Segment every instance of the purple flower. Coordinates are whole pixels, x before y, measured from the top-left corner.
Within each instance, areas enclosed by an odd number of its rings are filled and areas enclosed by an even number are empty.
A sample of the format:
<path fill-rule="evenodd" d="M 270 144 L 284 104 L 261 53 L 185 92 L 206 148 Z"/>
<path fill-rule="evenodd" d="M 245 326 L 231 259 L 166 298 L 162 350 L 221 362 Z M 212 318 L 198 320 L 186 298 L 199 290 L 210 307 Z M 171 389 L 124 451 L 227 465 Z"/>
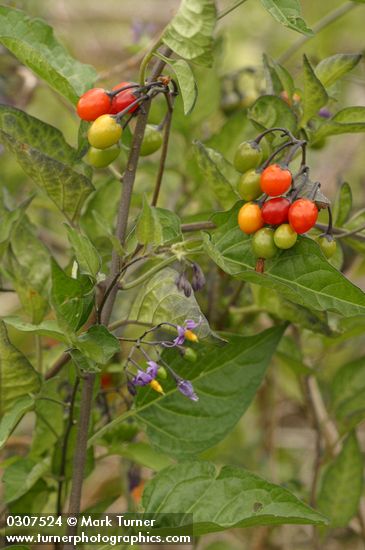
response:
<path fill-rule="evenodd" d="M 197 328 L 201 323 L 201 318 L 198 323 L 192 320 L 185 320 L 184 324 L 185 328 L 185 329 L 190 330 Z"/>
<path fill-rule="evenodd" d="M 162 345 L 166 347 L 174 347 L 183 345 L 185 340 L 185 334 L 187 330 L 191 330 L 197 328 L 201 323 L 201 318 L 198 323 L 190 319 L 187 320 L 185 320 L 183 326 L 178 325 L 176 326 L 178 335 L 177 336 L 172 342 L 163 342 Z"/>
<path fill-rule="evenodd" d="M 193 275 L 191 285 L 194 291 L 198 291 L 202 289 L 205 285 L 206 281 L 204 274 L 200 266 L 195 262 L 194 261 L 192 265 Z"/>
<path fill-rule="evenodd" d="M 318 111 L 318 115 L 323 118 L 327 119 L 331 117 L 331 113 L 325 106 Z"/>
<path fill-rule="evenodd" d="M 145 386 L 149 384 L 149 383 L 156 378 L 159 366 L 155 361 L 150 360 L 146 363 L 149 365 L 145 372 L 141 368 L 137 374 L 132 380 L 132 384 L 138 386 Z"/>
<path fill-rule="evenodd" d="M 197 401 L 200 399 L 199 398 L 194 391 L 194 389 L 190 381 L 182 379 L 178 379 L 180 380 L 177 380 L 177 387 L 180 392 L 186 397 L 192 400 L 193 401 Z"/>

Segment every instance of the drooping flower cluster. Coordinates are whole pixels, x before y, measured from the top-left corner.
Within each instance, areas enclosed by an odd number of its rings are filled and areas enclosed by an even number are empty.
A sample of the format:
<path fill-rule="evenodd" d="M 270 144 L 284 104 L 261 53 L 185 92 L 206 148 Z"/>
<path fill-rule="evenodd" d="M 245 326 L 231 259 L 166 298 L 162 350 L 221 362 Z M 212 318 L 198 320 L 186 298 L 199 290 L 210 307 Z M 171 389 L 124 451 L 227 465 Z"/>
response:
<path fill-rule="evenodd" d="M 177 348 L 182 350 L 186 340 L 193 342 L 198 342 L 198 336 L 193 332 L 201 323 L 201 319 L 199 322 L 189 319 L 184 321 L 183 325 L 175 325 L 171 323 L 162 323 L 145 332 L 136 342 L 131 351 L 127 360 L 128 391 L 135 396 L 137 392 L 137 387 L 143 387 L 148 385 L 157 392 L 163 394 L 164 390 L 156 377 L 166 378 L 168 372 L 175 382 L 178 390 L 186 397 L 193 401 L 198 401 L 198 397 L 191 382 L 180 377 L 164 360 L 161 355 L 163 348 Z M 174 328 L 177 332 L 177 336 L 172 340 L 160 340 L 153 342 L 144 340 L 147 335 L 153 333 L 164 326 Z M 157 360 L 152 359 L 143 347 L 143 345 L 155 346 L 159 351 Z M 142 368 L 140 364 L 133 359 L 133 354 L 137 350 L 143 354 L 146 360 L 146 368 Z M 133 376 L 129 369 L 131 365 L 134 372 Z"/>

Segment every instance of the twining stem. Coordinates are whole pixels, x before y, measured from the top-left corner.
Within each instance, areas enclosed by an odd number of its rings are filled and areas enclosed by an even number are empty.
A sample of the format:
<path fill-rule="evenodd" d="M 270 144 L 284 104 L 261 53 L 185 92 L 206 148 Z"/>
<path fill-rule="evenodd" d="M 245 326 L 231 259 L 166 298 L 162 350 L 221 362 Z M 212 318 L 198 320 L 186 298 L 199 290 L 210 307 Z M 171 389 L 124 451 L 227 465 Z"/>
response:
<path fill-rule="evenodd" d="M 57 499 L 57 505 L 56 512 L 59 516 L 62 512 L 62 493 L 65 475 L 67 458 L 67 452 L 69 439 L 74 422 L 74 410 L 76 398 L 77 393 L 79 385 L 79 377 L 77 377 L 74 384 L 70 400 L 69 407 L 69 414 L 66 428 L 65 432 L 62 446 L 60 467 L 58 484 Z"/>
<path fill-rule="evenodd" d="M 144 134 L 147 123 L 150 106 L 150 100 L 146 100 L 138 117 L 126 170 L 122 182 L 123 183 L 121 200 L 120 201 L 117 220 L 116 236 L 123 247 L 125 241 L 129 212 L 133 188 Z M 106 302 L 102 313 L 101 320 L 102 324 L 107 324 L 109 321 L 117 293 L 116 285 L 111 292 Z M 121 258 L 117 252 L 113 251 L 112 258 L 110 279 L 112 280 L 122 267 L 121 262 Z M 165 61 L 159 59 L 156 63 L 151 74 L 151 80 L 155 80 L 162 70 L 165 65 Z M 165 57 L 169 57 L 172 52 L 166 46 L 162 52 Z M 160 42 L 158 41 L 150 53 L 152 58 L 154 50 Z"/>
<path fill-rule="evenodd" d="M 321 436 L 323 437 L 327 450 L 333 458 L 335 456 L 342 450 L 341 437 L 335 424 L 330 417 L 327 411 L 319 385 L 315 376 L 309 376 L 307 379 L 307 385 L 308 395 L 316 421 L 319 427 Z M 354 531 L 365 536 L 363 527 L 365 524 L 365 510 L 362 502 L 359 504 L 358 515 L 360 526 L 354 519 L 350 524 Z"/>
<path fill-rule="evenodd" d="M 353 230 L 347 231 L 345 231 L 337 235 L 337 239 L 346 238 L 351 236 L 355 236 L 359 237 L 359 235 L 355 235 L 365 230 L 365 225 L 363 225 L 358 228 Z"/>
<path fill-rule="evenodd" d="M 72 485 L 68 513 L 77 515 L 80 511 L 82 486 L 87 453 L 88 432 L 93 398 L 93 390 L 95 379 L 95 373 L 86 373 L 83 379 L 80 414 L 73 467 Z M 128 221 L 133 187 L 136 175 L 141 146 L 143 139 L 151 102 L 149 98 L 140 110 L 138 117 L 126 170 L 123 179 L 122 193 L 118 211 L 116 235 L 122 246 L 125 242 Z M 100 321 L 103 325 L 108 325 L 116 298 L 117 286 L 115 285 L 110 293 L 103 309 Z M 113 251 L 109 281 L 113 280 L 122 267 L 122 261 L 117 252 Z M 163 60 L 158 60 L 151 73 L 150 81 L 154 81 L 160 74 L 165 64 Z M 73 535 L 77 530 L 77 526 L 70 526 L 67 535 Z M 149 60 L 146 61 L 141 72 L 141 78 L 145 79 L 145 71 Z M 170 49 L 165 47 L 163 53 L 165 57 L 169 57 L 172 53 Z M 150 53 L 151 57 L 160 43 L 159 41 L 152 49 Z M 67 545 L 67 550 L 73 546 Z"/>
<path fill-rule="evenodd" d="M 229 7 L 228 7 L 220 12 L 219 14 L 218 12 L 217 19 L 219 20 L 221 19 L 243 4 L 248 0 L 239 0 L 235 2 Z"/>
<path fill-rule="evenodd" d="M 37 370 L 41 373 L 42 373 L 43 367 L 43 354 L 42 341 L 41 336 L 36 334 L 35 337 L 35 342 L 36 358 Z"/>
<path fill-rule="evenodd" d="M 127 290 L 138 286 L 144 282 L 149 280 L 154 274 L 158 272 L 165 267 L 176 261 L 176 256 L 174 255 L 162 261 L 145 273 L 138 278 L 134 279 L 131 283 L 121 283 L 120 289 Z"/>
<path fill-rule="evenodd" d="M 306 36 L 302 36 L 291 45 L 284 53 L 279 56 L 278 61 L 279 63 L 283 63 L 287 61 L 305 44 L 317 34 L 322 30 L 349 12 L 357 6 L 361 4 L 351 1 L 340 6 L 329 13 L 316 23 L 313 27 L 314 35 Z"/>
<path fill-rule="evenodd" d="M 91 413 L 93 397 L 93 390 L 95 374 L 91 373 L 86 373 L 83 379 L 82 392 L 80 402 L 80 414 L 78 423 L 76 445 L 73 463 L 73 469 L 72 484 L 68 510 L 68 514 L 74 515 L 80 512 L 81 497 L 83 481 L 83 476 L 85 468 L 87 453 L 87 448 L 89 425 Z M 74 526 L 69 526 L 67 532 L 69 536 L 77 534 L 77 525 Z M 73 549 L 73 545 L 65 545 L 65 550 Z"/>
<path fill-rule="evenodd" d="M 173 98 L 168 94 L 166 94 L 167 108 L 167 112 L 164 124 L 162 149 L 161 151 L 159 167 L 155 186 L 153 195 L 151 203 L 152 206 L 156 206 L 158 199 L 161 187 L 163 175 L 164 173 L 167 154 L 170 135 L 172 119 L 173 111 Z"/>
<path fill-rule="evenodd" d="M 148 65 L 150 62 L 155 52 L 163 42 L 162 41 L 162 35 L 160 35 L 157 40 L 153 43 L 151 47 L 143 59 L 140 66 L 139 77 L 139 82 L 142 87 L 145 83 L 146 79 L 146 73 Z M 154 80 L 158 75 L 160 71 L 158 71 L 158 73 L 154 75 L 151 76 L 152 80 Z"/>
<path fill-rule="evenodd" d="M 213 223 L 215 222 L 207 221 L 202 221 L 200 222 L 195 222 L 183 224 L 182 223 L 181 228 L 182 232 L 191 232 L 209 229 L 215 229 L 217 226 Z"/>

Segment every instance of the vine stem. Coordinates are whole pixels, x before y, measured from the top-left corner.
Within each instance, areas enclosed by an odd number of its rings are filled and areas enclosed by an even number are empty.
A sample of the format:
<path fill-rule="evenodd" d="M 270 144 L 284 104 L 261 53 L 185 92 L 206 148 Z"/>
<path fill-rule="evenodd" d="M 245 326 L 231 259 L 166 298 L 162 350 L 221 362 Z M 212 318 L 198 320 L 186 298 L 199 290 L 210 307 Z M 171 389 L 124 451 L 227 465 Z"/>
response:
<path fill-rule="evenodd" d="M 161 187 L 165 166 L 167 155 L 169 141 L 171 128 L 172 119 L 173 111 L 173 98 L 168 94 L 164 97 L 166 97 L 167 107 L 167 112 L 164 124 L 162 149 L 161 151 L 159 167 L 155 186 L 153 195 L 151 203 L 152 206 L 156 206 L 158 199 Z"/>
<path fill-rule="evenodd" d="M 341 438 L 337 428 L 335 424 L 328 414 L 319 385 L 315 376 L 311 375 L 306 380 L 309 399 L 313 410 L 314 417 L 325 442 L 326 448 L 332 457 L 336 456 L 340 452 L 342 447 Z M 365 522 L 365 510 L 363 502 L 361 500 L 358 511 L 358 522 L 354 520 L 350 524 L 354 531 L 365 536 L 364 530 Z"/>
<path fill-rule="evenodd" d="M 74 424 L 74 420 L 73 416 L 76 397 L 79 384 L 79 377 L 77 377 L 74 384 L 69 405 L 69 413 L 67 425 L 65 432 L 62 446 L 61 457 L 61 462 L 60 466 L 58 486 L 57 497 L 57 505 L 56 512 L 59 516 L 62 512 L 62 492 L 63 486 L 66 467 L 67 453 L 68 443 L 72 428 Z"/>
<path fill-rule="evenodd" d="M 245 3 L 248 0 L 239 0 L 234 3 L 234 4 L 218 13 L 217 18 L 219 20 L 223 18 L 237 8 Z"/>
<path fill-rule="evenodd" d="M 140 276 L 140 277 L 129 283 L 124 283 L 126 284 L 121 283 L 120 286 L 121 290 L 127 290 L 138 286 L 152 277 L 156 273 L 165 267 L 169 265 L 177 260 L 176 256 L 174 255 L 162 261 L 147 272 Z"/>
<path fill-rule="evenodd" d="M 93 389 L 95 378 L 95 373 L 86 373 L 83 379 L 82 390 L 80 404 L 80 414 L 78 424 L 76 446 L 73 463 L 73 469 L 72 484 L 68 510 L 68 514 L 74 515 L 80 512 L 81 497 L 84 473 L 86 461 L 88 436 L 93 397 Z M 67 534 L 70 536 L 77 534 L 77 525 L 68 527 Z M 71 550 L 74 546 L 71 544 L 66 544 L 64 550 Z"/>
<path fill-rule="evenodd" d="M 74 457 L 72 482 L 68 514 L 78 514 L 80 510 L 82 488 L 87 451 L 89 424 L 91 415 L 95 377 L 95 373 L 86 373 L 83 379 L 81 399 L 80 417 L 79 418 L 75 453 Z M 151 102 L 149 98 L 144 104 L 139 113 L 127 166 L 122 182 L 123 186 L 121 198 L 119 205 L 117 220 L 116 236 L 123 247 L 125 240 L 129 215 L 131 200 L 141 147 L 147 122 Z M 102 313 L 100 321 L 105 325 L 109 323 L 117 293 L 117 286 L 115 285 L 109 295 Z M 113 251 L 109 281 L 113 280 L 121 268 L 121 258 L 117 252 Z M 158 60 L 153 68 L 150 80 L 154 81 L 160 74 L 166 63 L 162 60 Z M 71 535 L 77 532 L 77 526 L 70 526 L 66 534 Z M 148 55 L 152 56 L 161 41 L 158 41 L 151 49 Z M 169 48 L 165 47 L 163 53 L 165 57 L 169 57 L 172 52 Z M 141 74 L 143 78 L 149 59 L 145 64 Z M 67 545 L 66 549 L 71 550 L 72 545 Z"/>
<path fill-rule="evenodd" d="M 279 56 L 278 61 L 280 63 L 284 63 L 290 59 L 299 49 L 317 34 L 322 30 L 361 4 L 351 1 L 340 6 L 329 13 L 317 22 L 313 27 L 314 36 L 302 36 L 289 47 L 284 53 Z"/>

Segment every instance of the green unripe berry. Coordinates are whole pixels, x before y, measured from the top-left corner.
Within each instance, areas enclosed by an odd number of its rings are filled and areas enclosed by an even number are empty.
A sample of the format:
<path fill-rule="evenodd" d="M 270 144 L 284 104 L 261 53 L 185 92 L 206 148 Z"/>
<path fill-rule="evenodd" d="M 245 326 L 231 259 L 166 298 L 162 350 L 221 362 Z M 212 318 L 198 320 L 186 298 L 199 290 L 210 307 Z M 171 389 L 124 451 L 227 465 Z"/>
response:
<path fill-rule="evenodd" d="M 283 250 L 289 249 L 294 246 L 297 240 L 298 235 L 291 227 L 289 224 L 282 224 L 275 230 L 274 237 L 274 242 L 276 246 L 280 249 L 285 249 Z"/>
<path fill-rule="evenodd" d="M 324 235 L 319 237 L 318 237 L 317 241 L 323 253 L 327 259 L 329 259 L 335 255 L 337 248 L 337 244 L 333 237 L 329 235 Z"/>
<path fill-rule="evenodd" d="M 106 149 L 98 149 L 94 147 L 90 147 L 86 157 L 87 162 L 92 166 L 96 168 L 102 168 L 106 167 L 114 161 L 119 155 L 121 150 L 117 145 L 116 145 Z"/>
<path fill-rule="evenodd" d="M 309 145 L 310 149 L 315 150 L 320 150 L 324 148 L 326 144 L 326 138 L 322 138 L 318 140 L 317 140 Z"/>
<path fill-rule="evenodd" d="M 184 350 L 184 359 L 194 363 L 197 359 L 197 353 L 192 348 L 188 347 L 187 346 Z"/>
<path fill-rule="evenodd" d="M 167 377 L 167 372 L 164 366 L 159 366 L 157 373 L 157 377 L 160 379 L 165 380 Z"/>
<path fill-rule="evenodd" d="M 146 128 L 140 151 L 140 156 L 147 156 L 154 153 L 161 147 L 162 143 L 162 133 L 158 130 L 156 126 L 152 125 L 147 125 Z"/>
<path fill-rule="evenodd" d="M 239 145 L 235 154 L 233 163 L 236 170 L 242 173 L 246 172 L 257 167 L 260 163 L 262 159 L 262 151 L 260 146 L 253 141 L 245 141 Z"/>
<path fill-rule="evenodd" d="M 88 131 L 88 140 L 90 145 L 98 149 L 106 149 L 116 144 L 119 140 L 122 134 L 122 129 L 114 117 L 107 114 L 99 117 L 93 122 Z"/>
<path fill-rule="evenodd" d="M 260 182 L 261 175 L 255 170 L 250 170 L 240 176 L 237 188 L 239 195 L 243 200 L 248 201 L 252 201 L 259 197 L 262 193 Z"/>
<path fill-rule="evenodd" d="M 270 228 L 262 228 L 256 232 L 253 236 L 252 241 L 252 248 L 253 252 L 257 258 L 270 259 L 274 257 L 277 253 L 278 249 L 275 244 L 274 239 L 274 231 Z"/>

